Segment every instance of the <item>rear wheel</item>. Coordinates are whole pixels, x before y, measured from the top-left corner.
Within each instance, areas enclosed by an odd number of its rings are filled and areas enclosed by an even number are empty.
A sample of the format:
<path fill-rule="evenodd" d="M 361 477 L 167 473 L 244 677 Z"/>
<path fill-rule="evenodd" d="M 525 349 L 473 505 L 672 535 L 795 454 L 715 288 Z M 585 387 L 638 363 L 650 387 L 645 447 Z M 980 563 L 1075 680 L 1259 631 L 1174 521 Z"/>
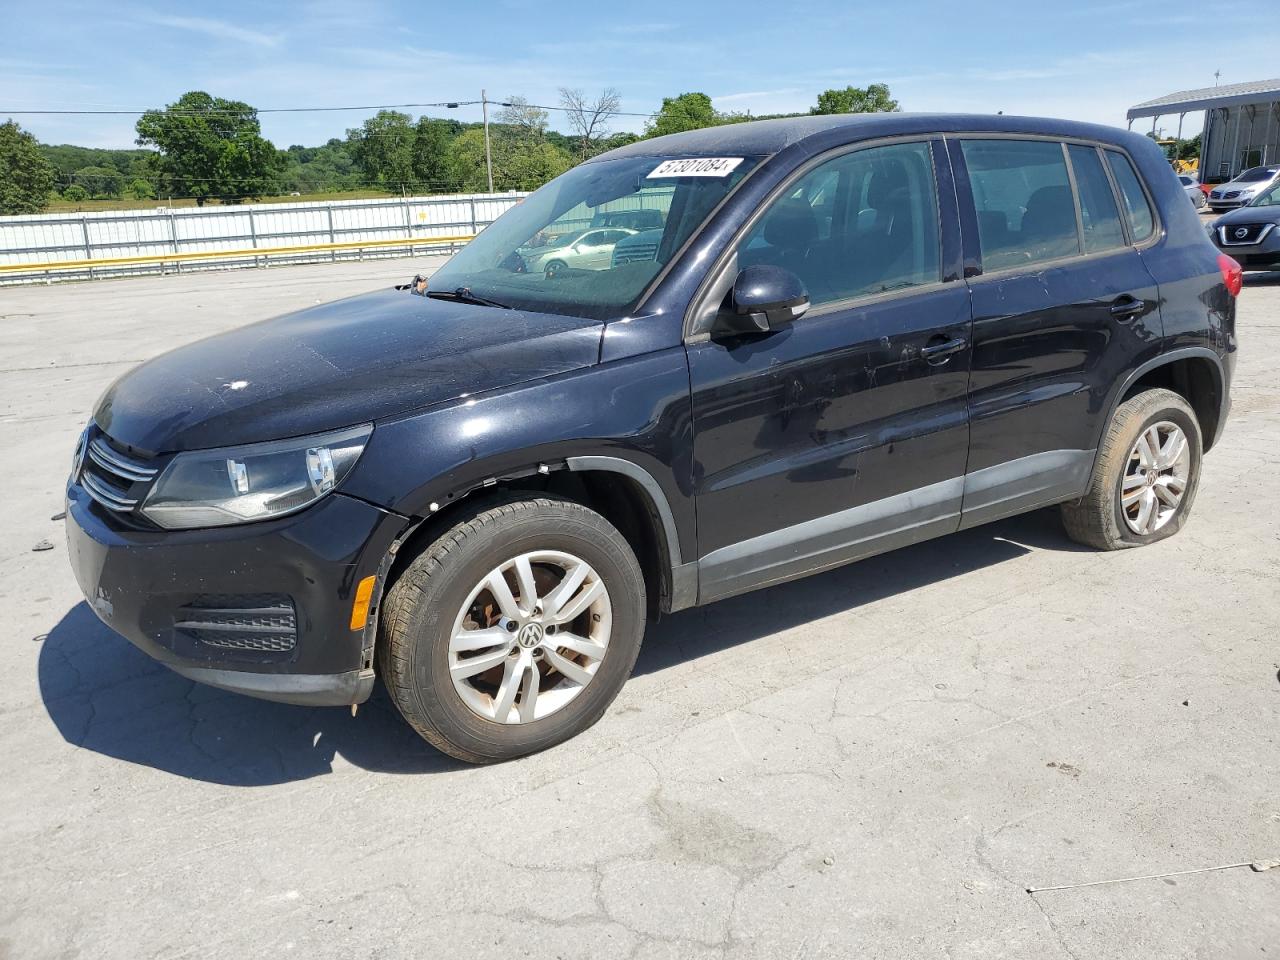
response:
<path fill-rule="evenodd" d="M 451 528 L 414 559 L 391 588 L 384 609 L 381 673 L 401 714 L 427 740 L 446 753 L 471 762 L 491 762 L 526 755 L 562 742 L 594 724 L 617 694 L 633 668 L 644 628 L 645 597 L 643 577 L 629 545 L 608 520 L 572 501 L 541 497 L 492 505 Z"/>
<path fill-rule="evenodd" d="M 1088 492 L 1081 500 L 1061 506 L 1067 534 L 1079 542 L 1105 550 L 1144 545 L 1172 536 L 1185 524 L 1198 488 L 1203 440 L 1197 418 L 1183 397 L 1165 389 L 1151 389 L 1128 399 L 1116 412 L 1101 445 Z"/>

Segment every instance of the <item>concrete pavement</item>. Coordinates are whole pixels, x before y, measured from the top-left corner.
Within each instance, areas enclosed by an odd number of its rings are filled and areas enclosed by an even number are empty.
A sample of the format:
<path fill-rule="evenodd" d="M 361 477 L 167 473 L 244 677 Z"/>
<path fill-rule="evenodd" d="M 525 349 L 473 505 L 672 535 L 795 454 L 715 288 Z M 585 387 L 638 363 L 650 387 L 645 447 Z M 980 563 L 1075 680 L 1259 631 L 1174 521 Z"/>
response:
<path fill-rule="evenodd" d="M 436 753 L 403 725 L 382 692 L 358 714 L 263 703 L 194 685 L 164 669 L 103 628 L 79 599 L 56 515 L 73 443 L 101 389 L 136 362 L 196 337 L 295 308 L 405 280 L 428 262 L 382 261 L 0 290 L 1 595 L 9 612 L 0 629 L 10 680 L 0 688 L 0 958 L 152 957 L 783 958 L 1260 958 L 1280 950 L 1280 872 L 1242 869 L 1028 895 L 1026 888 L 1180 871 L 1280 856 L 1280 278 L 1250 276 L 1239 307 L 1240 359 L 1232 418 L 1221 446 L 1208 455 L 1193 519 L 1177 538 L 1144 550 L 1100 555 L 1067 541 L 1052 510 L 1040 512 L 666 619 L 651 628 L 634 677 L 602 721 L 584 736 L 537 757 L 489 768 L 466 768 Z"/>

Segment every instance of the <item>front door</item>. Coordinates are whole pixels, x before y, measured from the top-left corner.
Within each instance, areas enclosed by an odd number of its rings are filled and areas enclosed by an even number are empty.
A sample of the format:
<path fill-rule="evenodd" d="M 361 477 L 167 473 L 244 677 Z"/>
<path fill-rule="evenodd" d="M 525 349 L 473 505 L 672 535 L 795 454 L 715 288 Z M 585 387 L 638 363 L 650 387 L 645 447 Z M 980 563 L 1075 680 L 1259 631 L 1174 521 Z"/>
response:
<path fill-rule="evenodd" d="M 610 268 L 613 249 L 617 241 L 628 235 L 629 231 L 618 229 L 603 229 L 589 232 L 576 242 L 574 246 L 575 256 L 573 266 L 581 269 L 604 270 Z"/>
<path fill-rule="evenodd" d="M 785 187 L 736 244 L 737 268 L 766 262 L 794 271 L 807 286 L 812 307 L 791 326 L 765 335 L 721 340 L 693 337 L 688 344 L 693 406 L 700 601 L 705 602 L 953 530 L 958 527 L 968 442 L 966 395 L 970 356 L 970 308 L 967 288 L 946 265 L 960 256 L 952 231 L 941 229 L 938 198 L 954 195 L 937 187 L 932 155 L 945 162 L 940 145 L 922 141 L 872 146 L 844 153 L 813 167 Z M 941 215 L 953 218 L 953 206 L 944 201 Z"/>

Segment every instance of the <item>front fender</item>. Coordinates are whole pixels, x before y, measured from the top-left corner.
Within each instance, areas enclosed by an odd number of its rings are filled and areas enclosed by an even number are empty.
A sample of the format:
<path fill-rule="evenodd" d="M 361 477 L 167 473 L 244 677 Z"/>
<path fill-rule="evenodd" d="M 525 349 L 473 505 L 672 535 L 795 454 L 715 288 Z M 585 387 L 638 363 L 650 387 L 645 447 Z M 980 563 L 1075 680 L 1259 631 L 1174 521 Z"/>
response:
<path fill-rule="evenodd" d="M 682 346 L 638 357 L 604 364 L 423 411 L 401 419 L 377 423 L 369 444 L 355 469 L 343 484 L 343 492 L 406 515 L 424 517 L 473 491 L 509 479 L 553 469 L 607 469 L 606 462 L 587 467 L 585 458 L 613 458 L 613 468 L 631 475 L 654 500 L 672 542 L 674 563 L 690 562 L 697 556 L 692 484 L 692 430 L 687 363 Z"/>

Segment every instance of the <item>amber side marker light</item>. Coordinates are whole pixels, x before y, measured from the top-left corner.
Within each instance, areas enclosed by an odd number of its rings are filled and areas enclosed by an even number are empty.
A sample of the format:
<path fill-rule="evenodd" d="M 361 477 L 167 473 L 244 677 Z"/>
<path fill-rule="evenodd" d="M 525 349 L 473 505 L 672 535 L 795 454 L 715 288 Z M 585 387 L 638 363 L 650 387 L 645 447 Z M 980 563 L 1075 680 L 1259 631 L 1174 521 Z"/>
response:
<path fill-rule="evenodd" d="M 350 622 L 350 630 L 363 630 L 367 624 L 371 600 L 376 579 L 376 575 L 371 575 L 361 580 L 357 587 L 353 604 Z"/>

